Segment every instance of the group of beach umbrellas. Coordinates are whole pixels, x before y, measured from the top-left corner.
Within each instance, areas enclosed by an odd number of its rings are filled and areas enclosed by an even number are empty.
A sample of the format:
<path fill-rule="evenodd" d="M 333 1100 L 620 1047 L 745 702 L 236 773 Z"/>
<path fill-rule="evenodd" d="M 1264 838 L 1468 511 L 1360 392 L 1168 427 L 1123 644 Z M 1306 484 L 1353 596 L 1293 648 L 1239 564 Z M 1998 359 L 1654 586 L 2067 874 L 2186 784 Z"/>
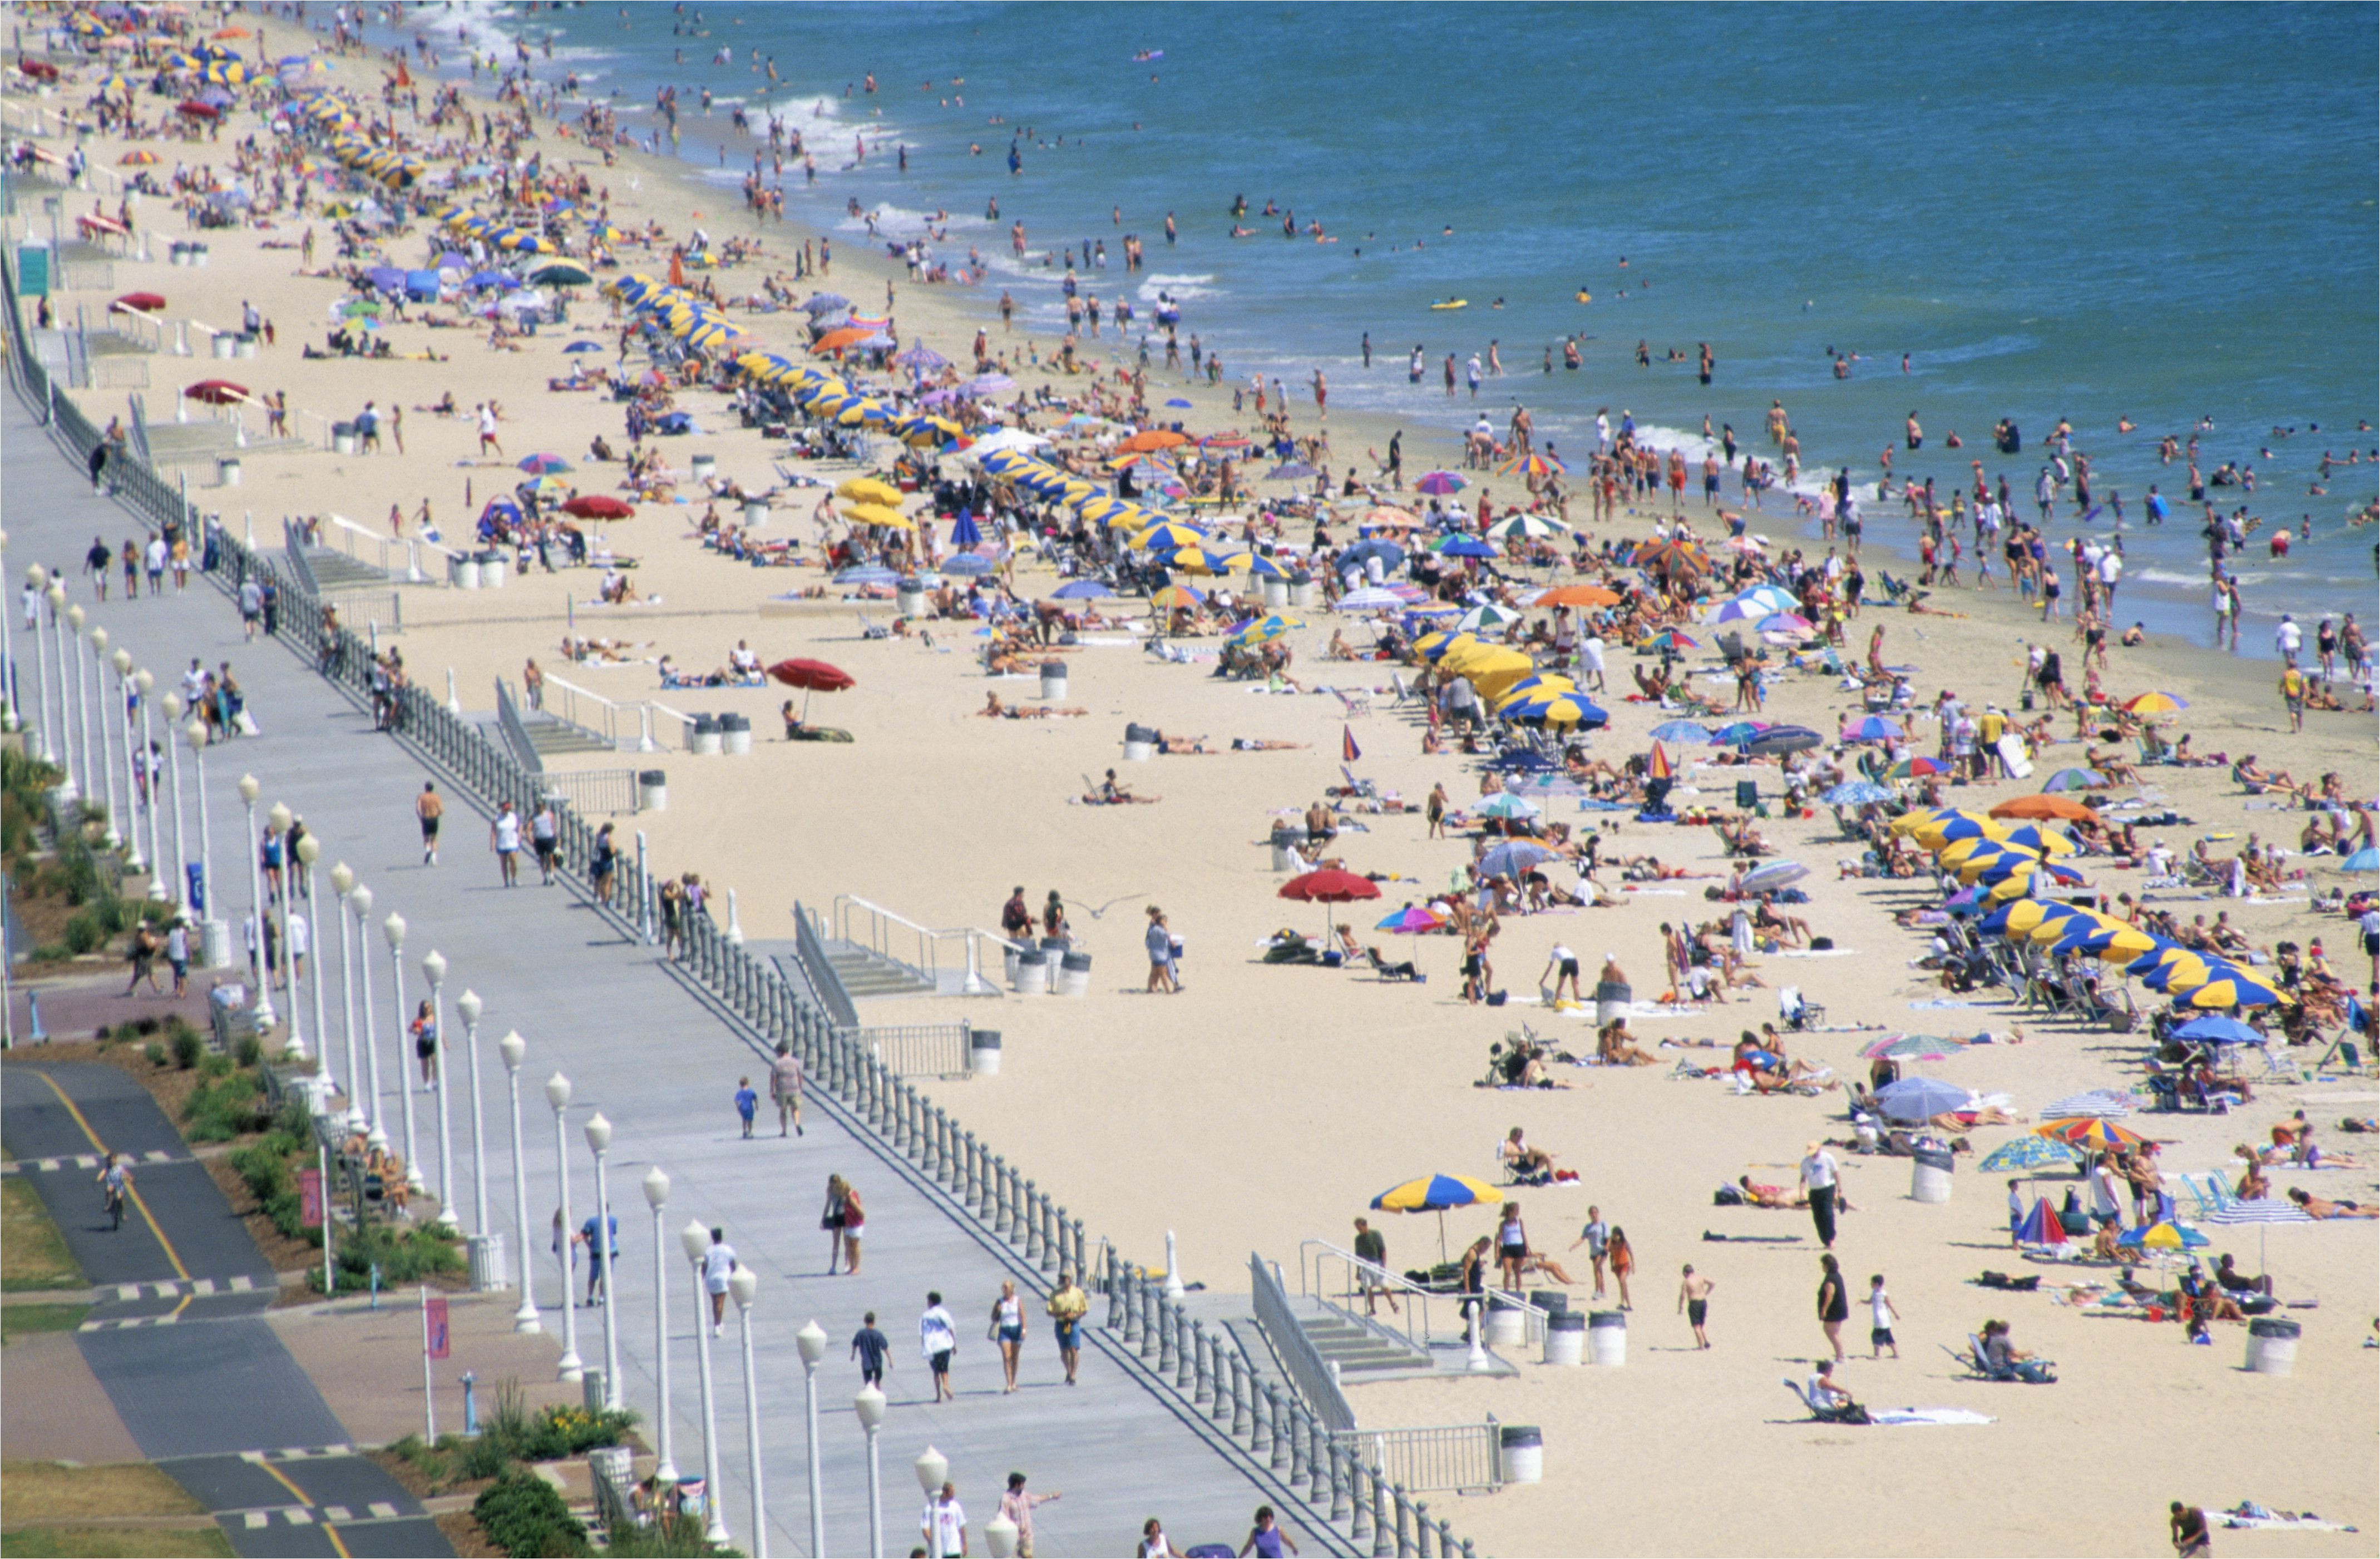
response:
<path fill-rule="evenodd" d="M 1476 630 L 1457 627 L 1427 633 L 1413 642 L 1415 654 L 1445 674 L 1451 674 L 1470 683 L 1496 718 L 1527 725 L 1559 729 L 1593 729 L 1608 724 L 1608 713 L 1588 700 L 1570 678 L 1538 671 L 1526 652 L 1480 637 Z"/>

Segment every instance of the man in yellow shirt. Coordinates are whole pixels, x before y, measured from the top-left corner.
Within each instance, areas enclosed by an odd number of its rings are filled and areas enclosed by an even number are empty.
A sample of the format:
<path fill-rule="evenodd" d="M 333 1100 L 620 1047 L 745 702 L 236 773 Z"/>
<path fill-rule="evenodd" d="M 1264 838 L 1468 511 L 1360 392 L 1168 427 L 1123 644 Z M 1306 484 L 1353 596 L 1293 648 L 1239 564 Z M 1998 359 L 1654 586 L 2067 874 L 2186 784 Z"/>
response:
<path fill-rule="evenodd" d="M 1075 1282 L 1072 1271 L 1062 1271 L 1060 1281 L 1045 1306 L 1046 1313 L 1053 1319 L 1053 1328 L 1061 1353 L 1067 1384 L 1075 1385 L 1079 1357 L 1079 1326 L 1091 1303 L 1087 1295 Z"/>

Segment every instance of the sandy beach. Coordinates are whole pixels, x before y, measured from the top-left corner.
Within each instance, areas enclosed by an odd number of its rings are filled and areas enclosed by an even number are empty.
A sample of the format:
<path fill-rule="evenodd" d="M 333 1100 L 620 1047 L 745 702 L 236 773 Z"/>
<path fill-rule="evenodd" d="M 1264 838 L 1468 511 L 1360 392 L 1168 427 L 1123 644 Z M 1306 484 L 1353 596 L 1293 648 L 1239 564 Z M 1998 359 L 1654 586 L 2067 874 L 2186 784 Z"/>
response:
<path fill-rule="evenodd" d="M 1353 1394 L 1366 1427 L 1499 1420 L 1544 1427 L 1547 1480 L 1432 1505 L 1490 1553 L 2161 1553 L 2168 1501 L 2310 1511 L 2362 1530 L 2218 1532 L 2221 1553 L 2369 1554 L 2378 1523 L 2380 1224 L 2275 1227 L 2260 1251 L 2305 1335 L 2289 1378 L 2244 1372 L 2245 1327 L 2218 1322 L 2210 1345 L 2053 1299 L 2058 1284 L 2110 1270 L 2028 1261 L 2009 1247 L 2001 1181 L 1973 1166 L 2069 1094 L 2142 1085 L 2145 1038 L 2035 1019 L 1995 995 L 1943 999 L 1923 931 L 1895 924 L 1925 882 L 1838 875 L 1862 852 L 1828 814 L 1759 823 L 1779 856 L 1810 867 L 1801 915 L 1833 954 L 1754 957 L 1764 989 L 1631 1026 L 1658 1066 L 1557 1066 L 1558 1090 L 1482 1089 L 1489 1045 L 1527 1025 L 1568 1052 L 1594 1053 L 1592 1013 L 1541 1006 L 1537 980 L 1555 947 L 1628 971 L 1640 999 L 1661 989 L 1663 921 L 1725 919 L 1703 895 L 1731 869 L 1715 832 L 1553 801 L 1547 818 L 1706 877 L 1611 888 L 1618 905 L 1506 916 L 1493 953 L 1502 1008 L 1464 1003 L 1457 938 L 1373 931 L 1381 915 L 1460 886 L 1469 839 L 1429 840 L 1420 807 L 1434 785 L 1475 802 L 1481 771 L 1459 753 L 1427 754 L 1412 665 L 1324 658 L 1334 631 L 1366 643 L 1358 617 L 1313 609 L 1288 636 L 1302 695 L 1148 654 L 1145 599 L 1100 602 L 1140 626 L 1089 629 L 1068 655 L 1070 719 L 980 719 L 987 694 L 1032 708 L 1038 683 L 985 674 L 978 622 L 935 620 L 876 639 L 894 603 L 848 600 L 820 567 L 750 568 L 702 546 L 699 502 L 651 503 L 604 529 L 643 603 L 600 604 L 598 569 L 518 574 L 498 593 L 406 585 L 400 648 L 411 678 L 483 713 L 527 663 L 606 699 L 751 719 L 748 757 L 590 754 L 558 767 L 665 768 L 669 809 L 635 816 L 659 867 L 735 891 L 748 937 L 790 938 L 792 908 L 856 895 L 931 927 L 995 926 L 1011 888 L 1060 894 L 1093 972 L 1087 997 L 978 998 L 965 1015 L 1005 1039 L 998 1079 L 939 1084 L 990 1140 L 1029 1144 L 1038 1173 L 1085 1222 L 1145 1252 L 1178 1238 L 1185 1278 L 1237 1289 L 1251 1251 L 1291 1266 L 1305 1239 L 1342 1244 L 1381 1189 L 1432 1171 L 1500 1180 L 1495 1144 L 1516 1125 L 1579 1180 L 1513 1191 L 1536 1244 L 1585 1277 L 1587 1206 L 1625 1228 L 1637 1254 L 1628 1367 L 1363 1385 Z M 535 451 L 560 453 L 580 492 L 613 492 L 621 467 L 585 459 L 592 437 L 625 444 L 618 405 L 545 387 L 580 360 L 608 368 L 621 316 L 593 287 L 577 289 L 568 320 L 500 352 L 476 329 L 384 321 L 392 359 L 313 358 L 348 284 L 298 262 L 303 219 L 212 231 L 206 269 L 165 264 L 182 216 L 155 197 L 137 205 L 153 260 L 115 262 L 113 290 L 164 294 L 164 320 L 232 329 L 253 303 L 276 336 L 253 360 L 151 357 L 146 408 L 162 424 L 188 383 L 225 376 L 326 420 L 382 409 L 382 453 L 256 449 L 238 485 L 192 496 L 270 544 L 285 516 L 331 515 L 413 537 L 424 502 L 450 542 Z M 1742 1097 L 1726 1082 L 1672 1076 L 1679 1060 L 1722 1067 L 1739 1032 L 1779 1020 L 1778 986 L 1825 1007 L 1828 1028 L 1789 1037 L 1836 1084 L 1868 1073 L 1859 1047 L 1888 1032 L 1993 1037 L 1923 1071 L 2011 1101 L 2024 1124 L 1975 1127 L 1947 1206 L 1912 1201 L 1907 1159 L 1838 1152 L 1851 1207 L 1836 1247 L 1852 1290 L 1844 1382 L 1864 1403 L 1978 1409 L 1989 1426 L 1862 1430 L 1812 1423 L 1779 1386 L 1820 1358 L 1818 1246 L 1805 1214 L 1712 1204 L 1737 1177 L 1791 1186 L 1806 1142 L 1847 1134 L 1842 1092 Z M 2373 717 L 2315 711 L 2292 733 L 2269 664 L 2155 639 L 2109 651 L 2110 694 L 2172 693 L 2197 754 L 2254 755 L 2304 781 L 2334 769 L 2363 806 L 2374 784 Z M 1872 604 L 1848 625 L 1847 662 L 1880 622 L 1923 708 L 1940 692 L 2014 709 L 2033 641 L 2063 650 L 2079 683 L 2082 646 L 2002 590 L 1949 587 L 1919 616 Z M 2371 1202 L 2375 1141 L 2338 1130 L 2380 1105 L 2373 1073 L 2312 1072 L 2316 1046 L 2232 1114 L 2133 1114 L 2168 1176 L 2240 1175 L 2230 1151 L 2300 1109 L 2358 1166 L 2275 1170 L 2276 1187 Z M 1402 811 L 1348 811 L 1330 851 L 1381 895 L 1330 913 L 1427 982 L 1261 961 L 1266 937 L 1323 925 L 1318 906 L 1281 901 L 1268 834 L 1343 783 L 1342 763 Z M 818 234 L 750 217 L 687 164 L 621 149 L 611 165 L 539 117 L 541 151 L 605 188 L 614 226 L 759 239 L 759 260 L 713 275 L 739 294 Z M 914 284 L 899 265 L 838 237 L 828 285 L 958 363 L 987 324 L 994 351 L 1054 356 L 1054 339 L 1002 333 L 988 289 Z M 710 453 L 722 477 L 767 488 L 780 466 L 825 482 L 781 492 L 760 534 L 820 550 L 812 509 L 855 467 L 793 461 L 703 388 L 678 395 L 708 433 L 657 441 L 674 467 Z M 2155 767 L 2116 795 L 2189 820 L 2142 831 L 2174 848 L 2256 832 L 2293 851 L 2305 820 L 2215 767 Z M 2255 948 L 2319 937 L 2350 986 L 2369 977 L 2352 920 L 2313 912 L 2308 894 L 2349 884 L 2331 857 L 2290 858 L 2310 879 L 2266 900 L 2162 888 L 2148 902 L 2188 918 L 2224 911 Z M 849 744 L 780 740 L 783 688 L 662 688 L 657 660 L 703 671 L 743 641 L 766 662 L 814 657 L 856 679 L 812 707 Z M 1371 482 L 1398 431 L 1407 475 L 1460 463 L 1453 434 L 1334 412 L 1330 465 Z M 1994 1317 L 2059 1367 L 2054 1388 L 1971 1382 L 1944 1355 Z M 1615 643 L 1592 756 L 1620 765 L 1678 712 L 1622 698 L 1635 658 Z M 1786 671 L 1760 717 L 1831 734 L 1864 710 L 1839 676 Z M 1148 393 L 1194 435 L 1254 425 L 1220 389 L 1151 368 Z M 1779 771 L 1723 767 L 1675 747 L 1679 803 L 1732 807 L 1736 779 L 1755 774 L 1773 809 Z M 1945 787 L 1945 804 L 1989 808 L 2084 760 L 2064 715 L 2034 778 Z M 1158 904 L 1184 945 L 1181 995 L 1144 995 L 1143 911 Z M 1888 1279 L 1901 1358 L 1870 1360 L 1859 1303 L 1873 1272 Z M 1437 1260 L 1438 1219 L 1375 1215 L 1398 1270 Z M 260 120 L 243 106 L 212 144 L 154 143 L 159 167 L 222 162 Z M 1127 722 L 1206 740 L 1206 754 L 1123 762 Z M 1715 1282 L 1706 1353 L 1675 1312 L 1685 1263 Z M 503 458 L 480 458 L 476 423 L 427 410 L 450 393 L 460 410 L 500 400 Z M 310 79 L 375 102 L 383 62 L 350 54 Z M 1645 540 L 1666 510 L 1590 523 L 1583 486 L 1570 507 L 1585 537 Z M 1898 572 L 1913 526 L 1876 511 L 1866 562 Z M 871 1001 L 869 1022 L 947 1021 L 952 1000 Z M 568 634 L 625 641 L 623 664 L 572 665 L 561 652 Z M 2144 873 L 2085 858 L 2091 886 L 2143 899 Z M 1062 578 L 1035 554 L 1014 569 L 1018 597 L 1046 598 Z M 1107 768 L 1156 805 L 1082 805 Z M 433 223 L 387 238 L 388 263 L 421 265 Z M 1770 513 L 1749 528 L 1822 555 L 1796 518 Z M 797 351 L 796 314 L 749 320 L 772 350 Z M 1707 647 L 1683 662 L 1718 699 L 1734 688 Z M 2040 1293 L 1984 1290 L 1984 1270 L 2043 1275 Z M 2257 1232 L 2215 1228 L 2213 1249 L 2258 1262 Z M 134 143 L 93 134 L 79 143 L 109 171 Z M 623 248 L 625 270 L 665 272 L 667 248 Z M 1492 1207 L 1451 1215 L 1456 1242 L 1488 1232 Z M 95 421 L 127 414 L 121 389 L 82 393 Z M 495 872 L 468 836 L 449 848 L 454 870 Z M 1036 371 L 1019 382 L 1079 395 L 1089 380 Z M 1292 386 L 1295 433 L 1316 430 L 1312 399 Z M 1518 477 L 1488 477 L 1497 506 L 1524 501 Z M 1706 538 L 1725 525 L 1693 499 L 1682 514 Z M 57 296 L 97 320 L 112 293 Z M 69 86 L 41 104 L 51 119 L 89 93 Z M 1573 574 L 1524 572 L 1519 599 Z M 267 21 L 275 54 L 299 43 L 290 23 Z M 69 218 L 103 195 L 67 190 Z M 1234 752 L 1234 739 L 1303 745 Z"/>

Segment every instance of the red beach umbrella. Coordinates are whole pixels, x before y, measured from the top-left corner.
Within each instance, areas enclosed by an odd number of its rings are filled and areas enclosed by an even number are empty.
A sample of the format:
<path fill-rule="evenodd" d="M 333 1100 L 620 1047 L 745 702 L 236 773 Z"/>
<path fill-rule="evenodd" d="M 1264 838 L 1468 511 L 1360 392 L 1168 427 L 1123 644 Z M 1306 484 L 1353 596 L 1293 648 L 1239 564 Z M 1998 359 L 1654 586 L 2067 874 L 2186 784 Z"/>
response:
<path fill-rule="evenodd" d="M 616 498 L 600 494 L 577 497 L 563 504 L 562 511 L 576 517 L 589 519 L 625 519 L 634 516 L 634 505 Z"/>
<path fill-rule="evenodd" d="M 810 695 L 819 692 L 838 692 L 856 685 L 856 680 L 848 673 L 828 663 L 808 659 L 789 659 L 769 667 L 769 675 L 783 684 L 805 690 L 803 719 L 807 720 Z"/>
<path fill-rule="evenodd" d="M 1341 870 L 1325 868 L 1302 875 L 1290 880 L 1279 889 L 1279 896 L 1289 900 L 1330 904 L 1377 899 L 1381 896 L 1378 885 L 1364 877 Z M 1325 942 L 1329 942 L 1329 923 L 1326 915 Z"/>
<path fill-rule="evenodd" d="M 110 306 L 111 309 L 147 313 L 163 311 L 167 306 L 167 301 L 162 295 L 147 291 L 135 291 L 115 298 Z"/>
<path fill-rule="evenodd" d="M 251 392 L 248 388 L 225 380 L 212 379 L 193 383 L 183 392 L 184 396 L 212 405 L 223 405 L 252 399 Z"/>

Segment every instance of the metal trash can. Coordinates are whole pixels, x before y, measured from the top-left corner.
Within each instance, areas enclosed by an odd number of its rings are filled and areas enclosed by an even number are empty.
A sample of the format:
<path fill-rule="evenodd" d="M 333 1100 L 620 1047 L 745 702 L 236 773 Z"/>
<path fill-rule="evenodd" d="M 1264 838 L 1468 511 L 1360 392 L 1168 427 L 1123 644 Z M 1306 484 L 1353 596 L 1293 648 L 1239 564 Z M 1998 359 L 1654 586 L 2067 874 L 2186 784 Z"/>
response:
<path fill-rule="evenodd" d="M 730 711 L 717 716 L 722 752 L 730 756 L 749 755 L 752 743 L 751 726 L 748 717 Z"/>
<path fill-rule="evenodd" d="M 509 570 L 509 560 L 504 552 L 495 550 L 487 550 L 479 555 L 482 586 L 489 589 L 504 588 Z"/>
<path fill-rule="evenodd" d="M 1485 1326 L 1485 1341 L 1488 1347 L 1500 1348 L 1520 1348 L 1525 1345 L 1528 1311 L 1505 1296 L 1490 1294 Z"/>
<path fill-rule="evenodd" d="M 242 464 L 239 458 L 233 456 L 218 456 L 216 463 L 218 485 L 227 487 L 237 487 L 242 483 Z"/>
<path fill-rule="evenodd" d="M 358 440 L 354 424 L 350 422 L 334 422 L 332 426 L 332 446 L 336 453 L 352 455 L 358 452 Z"/>
<path fill-rule="evenodd" d="M 1017 957 L 1013 987 L 1017 995 L 1046 994 L 1049 988 L 1050 975 L 1050 956 L 1038 947 L 1022 952 Z"/>
<path fill-rule="evenodd" d="M 1316 588 L 1314 582 L 1309 576 L 1296 575 L 1288 583 L 1289 603 L 1293 609 L 1305 609 L 1315 605 Z"/>
<path fill-rule="evenodd" d="M 1092 957 L 1087 952 L 1071 950 L 1060 955 L 1054 991 L 1059 996 L 1080 997 L 1087 995 Z"/>
<path fill-rule="evenodd" d="M 1016 981 L 1019 957 L 1024 949 L 1016 942 L 1002 940 L 1003 979 L 1013 986 Z"/>
<path fill-rule="evenodd" d="M 1001 1069 L 1002 1042 L 1000 1031 L 971 1029 L 969 1033 L 969 1062 L 972 1074 L 980 1077 L 997 1076 Z"/>
<path fill-rule="evenodd" d="M 590 1414 L 599 1414 L 606 1410 L 606 1397 L 603 1370 L 600 1363 L 584 1366 L 581 1381 L 583 1408 Z"/>
<path fill-rule="evenodd" d="M 2297 1321 L 2270 1317 L 2261 1317 L 2250 1321 L 2244 1365 L 2247 1372 L 2281 1376 L 2291 1375 L 2301 1332 L 2301 1324 Z"/>
<path fill-rule="evenodd" d="M 216 333 L 212 340 L 212 356 L 218 359 L 232 359 L 237 356 L 237 339 L 229 333 Z"/>
<path fill-rule="evenodd" d="M 1949 1152 L 1920 1147 L 1913 1153 L 1911 1200 L 1926 1203 L 1947 1203 L 1951 1200 L 1953 1160 Z"/>
<path fill-rule="evenodd" d="M 1534 1484 L 1541 1482 L 1543 1472 L 1542 1431 L 1535 1426 L 1498 1425 L 1500 1478 L 1502 1482 L 1510 1484 Z"/>
<path fill-rule="evenodd" d="M 1271 869 L 1276 872 L 1287 872 L 1294 869 L 1292 854 L 1299 840 L 1299 832 L 1284 821 L 1277 823 L 1270 835 Z"/>
<path fill-rule="evenodd" d="M 717 718 L 713 715 L 706 713 L 694 716 L 687 751 L 698 755 L 719 755 L 723 749 Z"/>
<path fill-rule="evenodd" d="M 1633 1002 L 1633 987 L 1629 985 L 1598 981 L 1596 996 L 1597 1019 L 1597 1024 L 1606 1024 L 1625 1017 Z"/>
<path fill-rule="evenodd" d="M 608 1486 L 617 1503 L 616 1508 L 624 1511 L 630 1508 L 635 1482 L 633 1447 L 625 1444 L 594 1448 L 587 1453 L 591 1487 L 599 1489 Z"/>
<path fill-rule="evenodd" d="M 707 481 L 715 476 L 717 461 L 715 454 L 698 453 L 691 456 L 689 463 L 691 478 L 698 482 Z"/>
<path fill-rule="evenodd" d="M 477 590 L 481 587 L 481 570 L 477 556 L 466 553 L 454 555 L 449 562 L 450 578 L 455 586 L 461 589 Z"/>
<path fill-rule="evenodd" d="M 1123 757 L 1124 762 L 1148 762 L 1155 753 L 1153 743 L 1144 741 L 1127 741 L 1123 743 Z"/>
<path fill-rule="evenodd" d="M 769 514 L 769 505 L 765 500 L 750 499 L 746 502 L 743 507 L 743 522 L 748 527 L 757 528 L 766 524 Z"/>
<path fill-rule="evenodd" d="M 656 768 L 640 770 L 638 775 L 638 811 L 666 812 L 668 796 L 665 770 Z"/>
<path fill-rule="evenodd" d="M 926 592 L 921 583 L 914 579 L 903 578 L 896 586 L 896 608 L 899 614 L 905 618 L 917 618 L 924 615 L 926 603 Z"/>
<path fill-rule="evenodd" d="M 1263 601 L 1269 610 L 1278 612 L 1287 609 L 1290 603 L 1290 594 L 1287 580 L 1279 578 L 1267 578 L 1263 583 Z"/>
<path fill-rule="evenodd" d="M 510 1287 L 504 1238 L 500 1233 L 488 1233 L 470 1237 L 468 1241 L 470 1285 L 472 1292 L 480 1293 L 503 1290 Z"/>
<path fill-rule="evenodd" d="M 1062 699 L 1068 695 L 1068 666 L 1063 660 L 1051 660 L 1043 662 L 1039 669 L 1040 696 L 1045 699 Z"/>
<path fill-rule="evenodd" d="M 1587 1360 L 1590 1364 L 1606 1367 L 1625 1366 L 1627 1350 L 1627 1318 L 1624 1312 L 1614 1311 L 1591 1311 L 1587 1318 Z"/>
<path fill-rule="evenodd" d="M 1588 1318 L 1586 1312 L 1563 1311 L 1551 1316 L 1543 1342 L 1542 1362 L 1550 1366 L 1576 1367 L 1583 1364 Z"/>

